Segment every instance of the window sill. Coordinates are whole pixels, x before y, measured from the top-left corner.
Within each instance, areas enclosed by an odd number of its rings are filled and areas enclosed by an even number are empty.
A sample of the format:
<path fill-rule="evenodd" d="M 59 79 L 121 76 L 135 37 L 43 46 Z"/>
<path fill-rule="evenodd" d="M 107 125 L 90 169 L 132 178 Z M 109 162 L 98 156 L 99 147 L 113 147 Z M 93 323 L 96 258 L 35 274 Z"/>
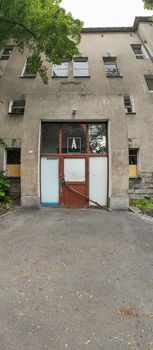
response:
<path fill-rule="evenodd" d="M 129 112 L 128 114 L 128 112 L 124 114 L 129 115 L 136 115 L 136 112 Z"/>
<path fill-rule="evenodd" d="M 61 79 L 62 78 L 63 80 L 63 78 L 67 79 L 69 77 L 67 76 L 51 76 L 51 78 L 56 79 L 60 78 Z"/>
<path fill-rule="evenodd" d="M 84 78 L 82 79 L 86 78 L 90 78 L 91 76 L 90 75 L 86 76 L 77 76 L 73 75 L 73 78 Z"/>
<path fill-rule="evenodd" d="M 111 74 L 107 75 L 106 73 L 106 77 L 109 78 L 123 78 L 123 75 L 115 74 L 117 75 L 113 74 L 115 75 Z"/>
<path fill-rule="evenodd" d="M 141 175 L 136 175 L 138 176 L 129 176 L 129 179 L 141 179 Z"/>
<path fill-rule="evenodd" d="M 8 175 L 10 176 L 7 175 L 8 178 L 16 179 L 20 179 L 20 176 L 14 176 Z"/>
<path fill-rule="evenodd" d="M 1 61 L 5 61 L 9 60 L 9 57 L 1 57 L 0 59 Z"/>
<path fill-rule="evenodd" d="M 22 75 L 24 76 L 20 76 L 20 78 L 24 78 L 25 79 L 27 78 L 30 79 L 28 78 L 32 79 L 36 78 L 36 75 L 24 75 L 26 76 Z"/>
<path fill-rule="evenodd" d="M 23 116 L 24 115 L 24 111 L 23 113 L 15 113 L 9 112 L 7 113 L 11 116 Z"/>

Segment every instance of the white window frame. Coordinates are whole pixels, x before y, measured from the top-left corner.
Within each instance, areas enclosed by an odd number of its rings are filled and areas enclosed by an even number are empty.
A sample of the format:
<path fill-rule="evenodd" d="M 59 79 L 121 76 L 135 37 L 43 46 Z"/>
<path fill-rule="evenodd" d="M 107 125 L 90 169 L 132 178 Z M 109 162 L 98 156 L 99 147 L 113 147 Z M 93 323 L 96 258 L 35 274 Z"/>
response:
<path fill-rule="evenodd" d="M 120 70 L 118 64 L 117 57 L 111 56 L 106 56 L 104 57 L 103 58 L 103 62 L 105 70 L 106 76 L 107 77 L 122 77 L 121 73 L 120 75 Z M 115 68 L 115 72 L 114 73 L 110 71 L 111 72 L 107 71 L 107 65 L 113 66 L 114 64 Z"/>
<path fill-rule="evenodd" d="M 149 76 L 145 75 L 144 78 L 145 76 L 145 81 L 149 92 L 153 93 L 153 87 L 152 90 L 150 90 L 148 84 L 147 85 L 147 80 L 152 80 L 153 83 L 153 75 L 147 75 Z"/>
<path fill-rule="evenodd" d="M 57 65 L 59 64 L 53 64 L 52 71 L 52 78 L 67 78 L 68 76 L 68 61 L 66 60 L 62 60 L 61 64 Z M 55 69 L 56 68 L 58 72 L 58 70 L 65 71 L 66 73 L 65 75 L 61 75 L 57 76 L 59 75 L 54 75 Z M 62 69 L 62 64 L 64 63 L 66 64 L 65 68 L 63 67 Z"/>
<path fill-rule="evenodd" d="M 73 59 L 73 77 L 78 78 L 86 78 L 90 77 L 89 68 L 88 57 L 77 57 Z M 75 63 L 86 63 L 86 67 L 80 67 L 82 68 L 78 67 L 80 68 L 75 67 Z M 76 72 L 87 72 L 87 74 L 76 74 Z"/>
<path fill-rule="evenodd" d="M 140 43 L 141 44 L 131 44 L 131 47 L 136 58 L 137 59 L 149 59 L 149 56 L 147 51 L 146 50 L 144 45 Z M 134 46 L 136 49 L 136 47 L 140 48 L 141 51 L 142 52 L 137 54 L 134 50 Z"/>
<path fill-rule="evenodd" d="M 147 42 L 144 42 L 143 44 L 148 54 L 148 56 L 149 54 L 152 59 L 153 59 L 153 51 L 150 47 Z"/>
<path fill-rule="evenodd" d="M 124 95 L 123 98 L 125 113 L 126 114 L 135 114 L 136 113 L 135 108 L 134 98 L 132 96 L 128 95 Z M 129 106 L 126 106 L 125 103 L 125 98 L 129 98 L 130 103 Z M 131 112 L 129 110 L 128 112 L 128 107 L 132 109 Z"/>

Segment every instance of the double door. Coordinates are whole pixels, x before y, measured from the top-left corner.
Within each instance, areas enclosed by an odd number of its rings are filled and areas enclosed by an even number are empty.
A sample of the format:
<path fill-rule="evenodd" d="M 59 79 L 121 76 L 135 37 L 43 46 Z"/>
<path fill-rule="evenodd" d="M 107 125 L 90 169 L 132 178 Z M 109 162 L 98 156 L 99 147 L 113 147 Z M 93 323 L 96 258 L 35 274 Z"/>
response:
<path fill-rule="evenodd" d="M 84 130 L 88 130 L 84 134 L 84 140 L 82 140 L 82 135 L 79 134 L 79 127 L 75 128 L 75 135 L 71 125 L 71 134 L 67 136 L 66 143 L 62 145 L 62 141 L 59 136 L 59 149 L 57 146 L 57 150 L 63 151 L 66 153 L 59 152 L 56 154 L 46 153 L 41 153 L 41 201 L 42 205 L 57 206 L 77 208 L 86 207 L 90 205 L 95 205 L 98 203 L 103 206 L 107 205 L 107 190 L 108 164 L 108 156 L 106 152 L 102 154 L 98 153 L 89 152 L 89 143 L 90 139 L 89 128 L 86 128 L 86 125 L 83 125 Z M 103 146 L 106 141 L 102 134 L 101 140 Z M 63 129 L 59 126 L 59 133 Z M 97 142 L 94 148 L 94 150 L 97 146 Z M 67 124 L 65 128 L 69 128 Z"/>
<path fill-rule="evenodd" d="M 89 205 L 95 205 L 96 202 L 100 204 L 105 206 L 107 203 L 107 158 L 105 157 L 78 158 L 66 157 L 62 157 L 62 159 L 57 157 L 41 157 L 41 197 L 42 205 L 55 206 L 60 206 L 77 208 L 86 207 Z"/>

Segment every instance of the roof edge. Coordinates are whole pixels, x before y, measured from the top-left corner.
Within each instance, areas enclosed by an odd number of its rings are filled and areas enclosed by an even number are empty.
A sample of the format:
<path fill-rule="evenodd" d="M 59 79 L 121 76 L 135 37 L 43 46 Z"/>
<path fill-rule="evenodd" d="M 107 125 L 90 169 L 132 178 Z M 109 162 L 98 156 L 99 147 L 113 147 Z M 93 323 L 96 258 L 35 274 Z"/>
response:
<path fill-rule="evenodd" d="M 114 32 L 133 32 L 137 30 L 139 23 L 143 22 L 144 23 L 151 22 L 151 17 L 145 16 L 146 17 L 138 16 L 140 17 L 135 17 L 134 23 L 132 27 L 88 27 L 82 28 L 82 33 L 97 33 Z"/>

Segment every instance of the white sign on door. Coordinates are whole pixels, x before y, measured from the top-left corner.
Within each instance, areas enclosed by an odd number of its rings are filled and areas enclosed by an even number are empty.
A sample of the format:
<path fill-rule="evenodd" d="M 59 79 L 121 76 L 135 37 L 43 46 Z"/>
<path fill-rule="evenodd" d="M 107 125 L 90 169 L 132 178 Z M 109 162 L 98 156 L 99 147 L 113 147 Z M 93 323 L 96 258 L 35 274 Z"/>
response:
<path fill-rule="evenodd" d="M 81 153 L 81 138 L 79 137 L 68 137 L 67 140 L 67 153 Z"/>

